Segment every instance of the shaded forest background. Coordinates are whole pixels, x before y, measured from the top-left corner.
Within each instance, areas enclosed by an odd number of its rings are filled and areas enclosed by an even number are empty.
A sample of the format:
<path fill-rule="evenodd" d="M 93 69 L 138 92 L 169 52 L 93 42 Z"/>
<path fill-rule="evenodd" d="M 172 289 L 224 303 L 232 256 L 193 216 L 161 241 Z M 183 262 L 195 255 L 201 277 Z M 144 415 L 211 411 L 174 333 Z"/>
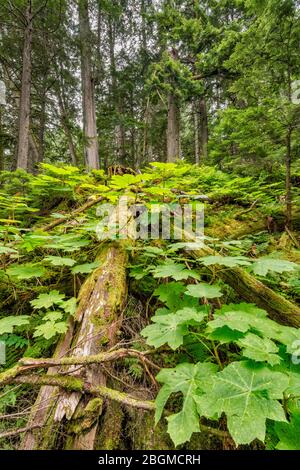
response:
<path fill-rule="evenodd" d="M 286 190 L 283 196 L 287 207 L 287 226 L 291 221 L 292 187 L 299 184 L 299 111 L 297 91 L 300 65 L 299 47 L 300 39 L 299 2 L 295 0 L 179 0 L 116 0 L 112 1 L 82 0 L 3 0 L 0 6 L 0 78 L 6 86 L 6 105 L 0 107 L 0 170 L 22 169 L 36 171 L 40 162 L 65 163 L 93 168 L 106 168 L 113 164 L 120 164 L 137 169 L 152 161 L 174 161 L 179 158 L 192 163 L 218 164 L 219 169 L 254 175 L 271 175 L 275 179 L 286 179 Z"/>

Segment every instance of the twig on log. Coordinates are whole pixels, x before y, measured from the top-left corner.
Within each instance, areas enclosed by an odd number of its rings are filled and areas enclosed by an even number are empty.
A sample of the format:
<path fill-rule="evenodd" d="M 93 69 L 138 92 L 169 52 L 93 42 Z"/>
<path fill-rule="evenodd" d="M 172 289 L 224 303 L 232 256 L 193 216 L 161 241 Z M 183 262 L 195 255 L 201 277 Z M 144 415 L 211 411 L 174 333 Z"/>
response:
<path fill-rule="evenodd" d="M 101 197 L 97 198 L 97 199 L 86 202 L 83 206 L 79 207 L 69 214 L 61 218 L 56 219 L 48 224 L 40 228 L 42 230 L 46 232 L 51 230 L 57 226 L 75 217 L 76 215 L 81 213 L 93 206 L 101 202 L 105 199 L 102 195 Z"/>
<path fill-rule="evenodd" d="M 2 439 L 12 437 L 20 434 L 26 432 L 42 427 L 39 425 L 32 425 L 32 426 L 20 428 L 14 430 L 1 433 L 0 434 L 0 439 Z"/>

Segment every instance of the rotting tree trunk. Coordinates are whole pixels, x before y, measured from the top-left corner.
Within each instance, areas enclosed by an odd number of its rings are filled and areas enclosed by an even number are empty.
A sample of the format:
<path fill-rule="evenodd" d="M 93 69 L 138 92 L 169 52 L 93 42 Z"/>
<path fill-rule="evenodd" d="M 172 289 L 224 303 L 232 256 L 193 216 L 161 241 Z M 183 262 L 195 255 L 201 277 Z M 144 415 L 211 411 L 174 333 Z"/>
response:
<path fill-rule="evenodd" d="M 33 24 L 32 17 L 32 5 L 30 0 L 27 5 L 25 16 L 26 23 L 24 31 L 23 53 L 22 58 L 22 68 L 21 89 L 19 109 L 19 124 L 17 148 L 17 168 L 28 169 L 29 140 L 30 116 L 31 86 L 31 76 L 32 62 L 31 58 L 32 46 L 32 38 Z"/>
<path fill-rule="evenodd" d="M 55 430 L 53 427 L 53 420 L 52 414 L 59 395 L 59 388 L 46 385 L 40 388 L 40 390 L 34 405 L 33 405 L 30 417 L 27 426 L 32 427 L 43 428 L 42 432 L 38 429 L 29 431 L 25 433 L 20 447 L 21 450 L 30 450 L 48 448 L 52 438 L 51 437 L 55 437 Z M 58 359 L 64 356 L 69 350 L 73 335 L 74 329 L 74 324 L 72 320 L 69 323 L 69 327 L 67 332 L 63 338 L 59 341 L 54 354 L 54 358 Z M 56 366 L 49 368 L 47 375 L 53 375 L 57 373 L 60 368 Z"/>
<path fill-rule="evenodd" d="M 80 329 L 74 342 L 72 355 L 85 357 L 99 352 L 104 347 L 110 347 L 115 343 L 116 335 L 122 320 L 122 310 L 126 297 L 126 278 L 127 252 L 122 246 L 110 245 L 104 249 L 99 258 L 100 266 L 93 274 L 82 289 L 80 295 L 81 302 L 76 315 L 76 319 L 80 324 Z M 64 417 L 71 419 L 76 409 L 80 414 L 87 405 L 87 398 L 75 393 L 69 394 L 64 393 L 65 397 L 60 397 L 56 410 L 54 420 L 61 421 Z M 77 449 L 93 449 L 99 422 L 95 420 L 90 429 L 75 433 L 73 444 L 67 447 Z M 86 368 L 85 379 L 94 386 L 106 385 L 106 378 L 102 371 L 101 366 L 95 364 Z M 80 369 L 79 376 L 83 373 Z M 79 412 L 77 407 L 79 403 Z"/>
<path fill-rule="evenodd" d="M 100 265 L 88 278 L 82 286 L 79 296 L 79 304 L 75 318 L 76 329 L 70 349 L 70 354 L 74 356 L 83 357 L 96 354 L 113 345 L 122 319 L 122 311 L 126 297 L 127 288 L 126 281 L 126 269 L 128 253 L 123 244 L 109 243 L 103 247 L 98 258 Z M 31 432 L 38 435 L 38 439 L 24 442 L 22 448 L 40 448 L 50 449 L 55 443 L 55 430 L 59 427 L 59 423 L 65 418 L 70 421 L 67 427 L 68 438 L 65 444 L 66 448 L 81 449 L 93 449 L 98 427 L 98 418 L 102 410 L 102 398 L 95 398 L 89 399 L 89 395 L 74 391 L 70 393 L 66 390 L 60 392 L 52 406 L 51 418 L 54 435 L 48 436 L 48 427 Z M 78 378 L 90 384 L 94 388 L 106 385 L 106 379 L 99 364 L 92 364 L 78 369 L 77 365 L 65 367 L 61 370 L 72 374 L 72 378 Z M 34 425 L 36 421 L 31 421 L 29 425 Z M 29 447 L 32 442 L 35 447 Z"/>
<path fill-rule="evenodd" d="M 91 34 L 89 21 L 88 4 L 88 0 L 78 0 L 79 25 L 81 52 L 81 69 L 82 91 L 83 115 L 84 134 L 85 142 L 85 158 L 86 166 L 91 169 L 99 169 L 98 140 L 97 135 L 94 90 L 94 83 L 92 75 L 91 56 Z"/>

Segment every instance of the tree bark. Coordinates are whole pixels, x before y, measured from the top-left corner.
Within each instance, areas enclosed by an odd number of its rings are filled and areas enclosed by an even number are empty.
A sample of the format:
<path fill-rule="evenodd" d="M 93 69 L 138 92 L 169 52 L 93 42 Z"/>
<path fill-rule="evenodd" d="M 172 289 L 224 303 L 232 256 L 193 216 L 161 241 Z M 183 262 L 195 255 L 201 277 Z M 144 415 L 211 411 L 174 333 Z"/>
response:
<path fill-rule="evenodd" d="M 57 91 L 57 95 L 60 113 L 60 117 L 62 125 L 67 141 L 70 155 L 72 164 L 76 166 L 78 165 L 79 161 L 77 155 L 75 146 L 73 140 L 72 132 L 71 131 L 70 124 L 65 105 L 61 90 L 59 88 Z"/>
<path fill-rule="evenodd" d="M 94 83 L 92 75 L 91 56 L 91 34 L 89 21 L 88 4 L 88 0 L 78 0 L 79 25 L 81 52 L 81 70 L 82 92 L 83 114 L 83 123 L 85 144 L 84 145 L 85 161 L 87 168 L 95 169 L 99 169 L 98 141 L 96 123 L 96 118 L 94 92 Z"/>
<path fill-rule="evenodd" d="M 179 158 L 180 154 L 180 114 L 177 99 L 174 93 L 170 93 L 168 97 L 168 111 L 167 134 L 167 162 L 175 162 Z"/>
<path fill-rule="evenodd" d="M 202 160 L 206 160 L 208 156 L 208 124 L 207 111 L 206 100 L 204 96 L 202 96 L 199 100 L 199 129 L 200 137 L 200 161 Z"/>
<path fill-rule="evenodd" d="M 29 140 L 30 118 L 31 90 L 31 78 L 32 60 L 31 56 L 32 50 L 32 37 L 33 27 L 32 4 L 31 0 L 28 0 L 25 14 L 26 24 L 24 31 L 24 37 L 22 61 L 22 69 L 21 88 L 19 112 L 19 124 L 17 150 L 17 168 L 28 169 Z"/>
<path fill-rule="evenodd" d="M 285 160 L 286 172 L 286 226 L 290 231 L 292 228 L 292 195 L 291 172 L 291 145 L 292 131 L 289 127 L 286 138 L 286 156 Z"/>
<path fill-rule="evenodd" d="M 199 135 L 199 113 L 197 104 L 197 100 L 194 100 L 193 105 L 194 125 L 194 144 L 195 158 L 195 162 L 198 166 L 200 162 L 200 154 Z"/>

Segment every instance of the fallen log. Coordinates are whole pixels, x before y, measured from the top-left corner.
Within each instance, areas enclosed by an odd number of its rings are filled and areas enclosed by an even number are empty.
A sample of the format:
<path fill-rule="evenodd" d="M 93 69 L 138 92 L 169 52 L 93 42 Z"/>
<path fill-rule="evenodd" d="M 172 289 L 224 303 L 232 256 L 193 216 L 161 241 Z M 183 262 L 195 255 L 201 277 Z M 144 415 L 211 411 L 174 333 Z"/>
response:
<path fill-rule="evenodd" d="M 228 268 L 218 265 L 213 265 L 206 267 L 210 272 L 221 279 L 238 293 L 240 297 L 248 302 L 253 303 L 267 311 L 271 318 L 281 324 L 296 327 L 300 327 L 300 307 L 296 305 L 271 289 L 255 278 L 255 277 L 239 267 Z M 204 244 L 201 248 L 189 252 L 196 260 L 205 256 L 218 255 L 220 254 Z"/>
<path fill-rule="evenodd" d="M 211 274 L 221 279 L 238 293 L 240 297 L 248 302 L 253 303 L 267 311 L 271 319 L 281 324 L 296 327 L 300 327 L 300 307 L 290 301 L 279 294 L 275 292 L 253 276 L 241 268 L 237 267 L 229 268 L 216 264 L 206 267 Z M 194 249 L 188 250 L 188 253 L 196 260 L 202 257 L 221 255 L 218 252 L 201 242 L 200 246 Z M 194 236 L 181 228 L 174 226 L 175 233 L 188 242 L 195 242 Z"/>
<path fill-rule="evenodd" d="M 55 434 L 55 430 L 53 426 L 52 414 L 59 395 L 59 388 L 46 385 L 41 388 L 33 406 L 31 412 L 27 425 L 28 429 L 24 435 L 20 447 L 21 450 L 45 449 L 50 448 Z M 58 359 L 64 356 L 69 349 L 72 340 L 74 329 L 74 324 L 73 319 L 70 319 L 67 332 L 57 345 L 53 358 Z M 47 374 L 50 376 L 57 373 L 60 369 L 56 366 L 52 366 L 48 370 Z M 15 369 L 16 374 L 20 374 L 22 366 L 17 365 Z M 37 428 L 41 428 L 43 432 L 39 431 L 33 430 Z"/>

